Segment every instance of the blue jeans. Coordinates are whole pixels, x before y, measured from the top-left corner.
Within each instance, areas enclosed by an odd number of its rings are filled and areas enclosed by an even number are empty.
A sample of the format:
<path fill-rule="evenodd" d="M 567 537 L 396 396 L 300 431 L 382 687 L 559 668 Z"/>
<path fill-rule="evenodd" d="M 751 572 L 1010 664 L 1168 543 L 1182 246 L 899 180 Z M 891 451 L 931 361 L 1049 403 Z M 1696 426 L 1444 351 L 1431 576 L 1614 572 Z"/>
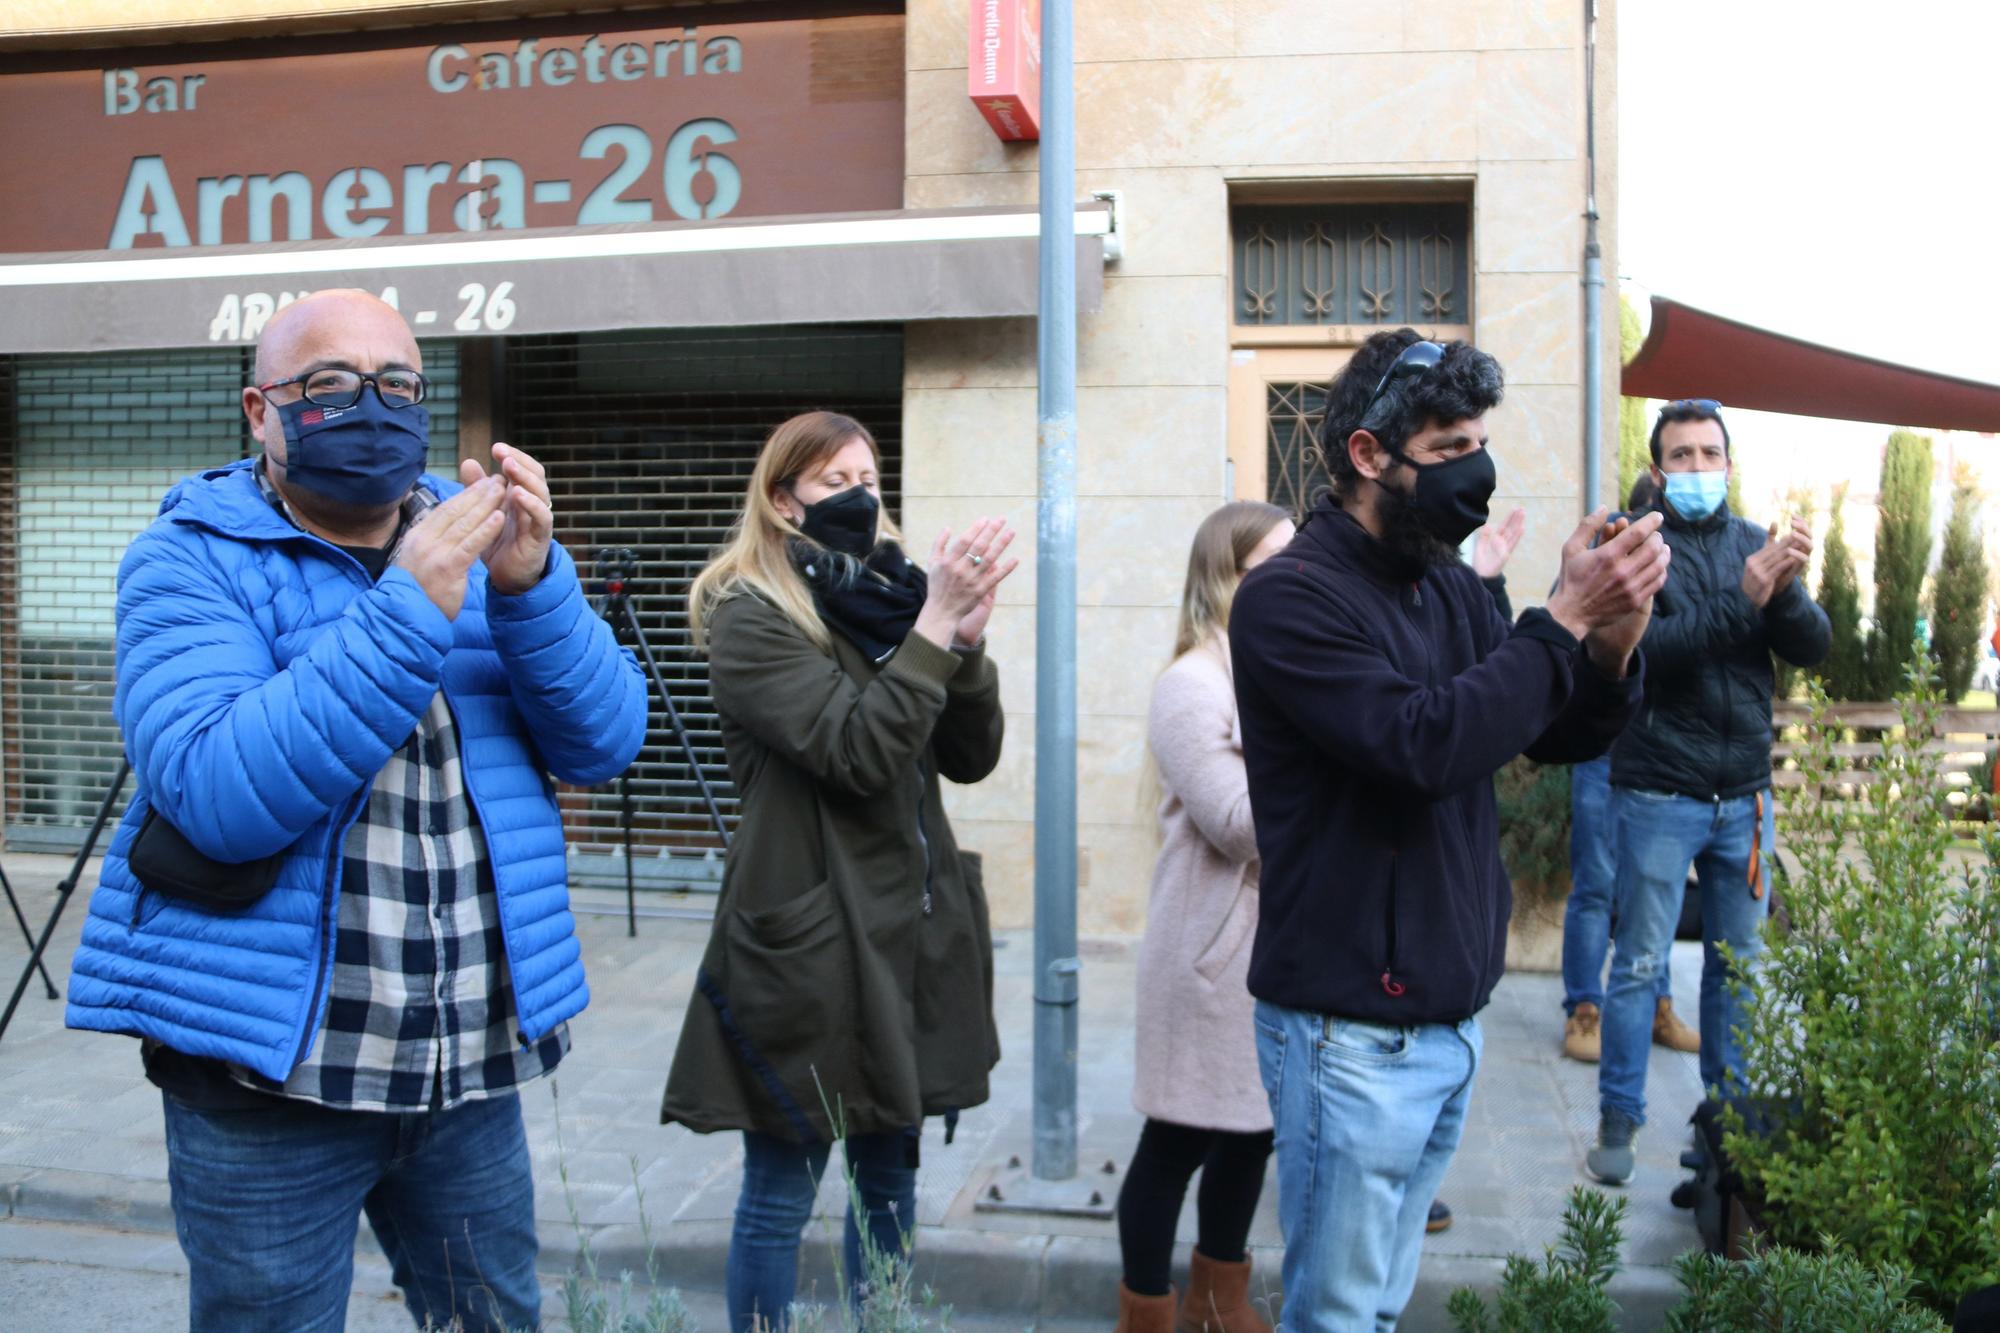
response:
<path fill-rule="evenodd" d="M 1618 873 L 1617 835 L 1610 782 L 1610 759 L 1606 757 L 1575 765 L 1571 772 L 1572 822 L 1570 845 L 1571 891 L 1566 903 L 1562 959 L 1565 1013 L 1571 1013 L 1583 1002 L 1604 1009 L 1604 967 L 1610 944 L 1613 889 Z M 1664 958 L 1658 972 L 1657 997 L 1671 997 L 1670 969 Z"/>
<path fill-rule="evenodd" d="M 1655 981 L 1671 946 L 1690 863 L 1696 872 L 1701 898 L 1704 952 L 1700 1008 L 1700 1073 L 1704 1087 L 1713 1091 L 1741 1074 L 1740 1028 L 1746 1015 L 1718 946 L 1726 943 L 1738 961 L 1747 965 L 1762 951 L 1761 927 L 1769 908 L 1768 855 L 1774 836 L 1774 809 L 1769 793 L 1718 802 L 1620 787 L 1614 794 L 1620 845 L 1614 953 L 1602 1028 L 1600 1108 L 1618 1110 L 1643 1124 Z M 1753 874 L 1762 892 L 1752 893 Z"/>
<path fill-rule="evenodd" d="M 737 1204 L 725 1278 L 730 1329 L 735 1333 L 751 1333 L 758 1319 L 774 1330 L 785 1328 L 796 1291 L 800 1246 L 830 1154 L 830 1144 L 803 1145 L 755 1132 L 745 1132 L 745 1173 Z M 902 1257 L 915 1224 L 915 1168 L 909 1164 L 916 1131 L 850 1135 L 843 1144 L 847 1163 L 864 1210 L 869 1238 L 876 1253 Z M 857 1218 L 850 1204 L 844 1228 L 843 1273 L 850 1286 L 850 1298 L 858 1302 L 867 1273 Z"/>
<path fill-rule="evenodd" d="M 335 1111 L 300 1102 L 252 1110 L 202 1111 L 163 1094 L 171 1195 L 177 1235 L 190 1267 L 190 1326 L 202 1332 L 344 1329 L 358 1218 L 364 1210 L 418 1327 L 443 1327 L 457 1317 L 468 1330 L 533 1328 L 539 1325 L 541 1305 L 531 1170 L 518 1095 L 505 1095 L 438 1112 L 405 1114 Z"/>
<path fill-rule="evenodd" d="M 1483 1042 L 1477 1021 L 1390 1028 L 1294 1010 L 1259 1001 L 1255 1013 L 1260 1073 L 1274 1113 L 1280 1220 L 1284 1237 L 1282 1333 L 1371 1333 L 1393 1329 L 1415 1285 L 1428 1211 L 1459 1141 Z"/>

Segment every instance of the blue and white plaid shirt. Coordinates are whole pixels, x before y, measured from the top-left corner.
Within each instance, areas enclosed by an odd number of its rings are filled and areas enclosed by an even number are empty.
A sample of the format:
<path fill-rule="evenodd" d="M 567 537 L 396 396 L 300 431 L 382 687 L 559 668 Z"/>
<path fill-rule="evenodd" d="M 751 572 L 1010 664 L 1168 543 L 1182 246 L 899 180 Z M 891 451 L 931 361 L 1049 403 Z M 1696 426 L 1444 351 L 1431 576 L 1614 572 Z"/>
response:
<path fill-rule="evenodd" d="M 440 690 L 412 733 L 377 775 L 345 840 L 333 966 L 325 1023 L 308 1056 L 280 1086 L 234 1065 L 230 1076 L 244 1086 L 338 1109 L 401 1112 L 446 1108 L 504 1093 L 553 1070 L 570 1046 L 566 1024 L 531 1045 L 519 1039 L 487 845 L 466 790 L 454 718 Z M 390 560 L 410 524 L 437 502 L 420 488 L 404 504 L 404 525 L 387 554 Z M 265 495 L 294 526 L 300 526 L 260 464 L 256 472 Z"/>

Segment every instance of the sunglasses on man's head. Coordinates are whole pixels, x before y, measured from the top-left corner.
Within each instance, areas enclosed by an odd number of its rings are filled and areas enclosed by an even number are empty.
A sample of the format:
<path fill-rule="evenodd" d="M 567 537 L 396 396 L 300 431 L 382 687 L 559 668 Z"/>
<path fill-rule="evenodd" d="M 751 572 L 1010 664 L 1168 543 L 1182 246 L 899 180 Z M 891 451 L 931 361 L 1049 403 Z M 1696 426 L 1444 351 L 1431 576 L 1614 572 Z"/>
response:
<path fill-rule="evenodd" d="M 1718 400 L 1707 398 L 1688 398 L 1673 401 L 1666 404 L 1660 409 L 1662 415 L 1678 410 L 1692 409 L 1709 413 L 1719 413 L 1722 406 Z"/>
<path fill-rule="evenodd" d="M 1445 352 L 1444 347 L 1434 342 L 1418 341 L 1405 348 L 1383 374 L 1356 421 L 1365 422 L 1386 389 L 1395 380 L 1419 376 L 1438 365 Z"/>

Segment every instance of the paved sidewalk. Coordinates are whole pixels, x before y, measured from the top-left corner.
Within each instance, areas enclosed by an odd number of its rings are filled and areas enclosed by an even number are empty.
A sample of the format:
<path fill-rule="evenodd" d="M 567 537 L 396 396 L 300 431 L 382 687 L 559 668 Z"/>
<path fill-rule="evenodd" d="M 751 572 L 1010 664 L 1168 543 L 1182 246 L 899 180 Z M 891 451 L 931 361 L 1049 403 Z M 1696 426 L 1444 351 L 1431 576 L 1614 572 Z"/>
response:
<path fill-rule="evenodd" d="M 645 895 L 637 939 L 627 937 L 620 895 L 577 895 L 593 1004 L 573 1025 L 574 1049 L 555 1078 L 525 1091 L 546 1271 L 561 1274 L 587 1240 L 603 1272 L 643 1271 L 649 1236 L 663 1279 L 699 1292 L 719 1289 L 741 1159 L 733 1136 L 700 1137 L 656 1123 L 659 1094 L 706 931 L 707 899 Z M 1444 1299 L 1462 1282 L 1490 1289 L 1508 1252 L 1538 1255 L 1558 1234 L 1560 1212 L 1596 1123 L 1595 1069 L 1559 1057 L 1560 979 L 1546 974 L 1510 974 L 1485 1014 L 1485 1063 L 1473 1097 L 1465 1139 L 1443 1190 L 1457 1224 L 1430 1242 L 1406 1330 L 1445 1328 Z M 1006 1057 L 996 1071 L 993 1102 L 965 1113 L 950 1147 L 935 1122 L 926 1133 L 919 1184 L 919 1276 L 961 1311 L 1037 1325 L 1113 1319 L 1119 1268 L 1111 1222 L 975 1212 L 972 1202 L 1011 1153 L 1027 1154 L 1030 1135 L 1031 942 L 1026 932 L 1004 932 L 999 942 L 996 1000 Z M 0 1046 L 0 1198 L 14 1218 L 171 1233 L 159 1095 L 143 1078 L 134 1041 L 61 1029 L 61 1004 L 46 999 L 37 979 Z M 1642 1136 L 1627 1228 L 1626 1270 L 1612 1286 L 1633 1328 L 1651 1326 L 1672 1298 L 1671 1259 L 1698 1243 L 1690 1217 L 1667 1203 L 1699 1085 L 1694 1058 L 1654 1049 L 1649 1086 L 1655 1126 Z M 1141 1121 L 1130 1106 L 1134 941 L 1085 942 L 1079 1087 L 1080 1159 L 1088 1170 L 1127 1158 Z M 62 859 L 15 854 L 5 864 L 36 931 L 49 914 Z M 841 1183 L 831 1171 L 821 1198 L 829 1220 L 809 1232 L 807 1277 L 828 1290 L 827 1255 L 838 1244 Z M 1280 1241 L 1273 1186 L 1267 1187 L 1252 1238 L 1261 1281 L 1275 1286 Z M 10 992 L 28 951 L 11 921 L 0 921 L 0 1002 Z M 85 912 L 81 890 L 54 940 L 50 969 L 60 986 Z M 1676 945 L 1677 1004 L 1691 1017 L 1699 971 L 1698 946 Z M 1193 1241 L 1192 1198 L 1181 1239 Z"/>

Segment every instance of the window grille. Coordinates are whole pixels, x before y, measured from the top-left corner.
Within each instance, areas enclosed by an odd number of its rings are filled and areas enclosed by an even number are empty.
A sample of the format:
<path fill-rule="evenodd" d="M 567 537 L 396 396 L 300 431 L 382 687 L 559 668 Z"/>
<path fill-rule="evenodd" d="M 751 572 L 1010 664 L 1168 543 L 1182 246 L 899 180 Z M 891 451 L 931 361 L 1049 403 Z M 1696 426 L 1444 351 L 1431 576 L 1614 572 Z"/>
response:
<path fill-rule="evenodd" d="M 1470 209 L 1466 203 L 1405 204 L 1243 205 L 1231 210 L 1234 258 L 1233 320 L 1236 325 L 1423 325 L 1468 324 Z"/>

